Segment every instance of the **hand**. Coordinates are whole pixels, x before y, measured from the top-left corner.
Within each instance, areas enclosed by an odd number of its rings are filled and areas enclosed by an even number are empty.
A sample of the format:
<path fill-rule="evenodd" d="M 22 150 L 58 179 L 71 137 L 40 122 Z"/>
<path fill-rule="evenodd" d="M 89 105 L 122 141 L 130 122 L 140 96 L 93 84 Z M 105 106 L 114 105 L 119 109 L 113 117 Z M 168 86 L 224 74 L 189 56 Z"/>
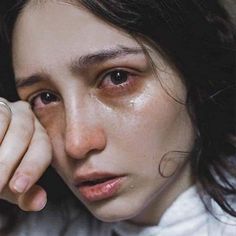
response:
<path fill-rule="evenodd" d="M 22 210 L 29 211 L 37 211 L 42 209 L 46 205 L 47 197 L 45 190 L 41 187 L 35 184 L 50 164 L 52 156 L 51 144 L 48 136 L 46 132 L 32 112 L 28 103 L 21 101 L 11 103 L 0 97 L 0 199 L 3 199 L 18 205 Z M 9 106 L 10 110 L 1 102 L 2 101 Z"/>

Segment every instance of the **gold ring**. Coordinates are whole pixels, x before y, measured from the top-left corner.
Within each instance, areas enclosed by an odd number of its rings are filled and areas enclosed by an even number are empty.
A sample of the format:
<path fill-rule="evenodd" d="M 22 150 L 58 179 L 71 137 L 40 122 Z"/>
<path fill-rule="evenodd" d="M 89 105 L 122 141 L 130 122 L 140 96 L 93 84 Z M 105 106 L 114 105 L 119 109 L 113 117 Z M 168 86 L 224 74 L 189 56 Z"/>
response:
<path fill-rule="evenodd" d="M 0 101 L 0 105 L 1 105 L 7 109 L 12 116 L 12 111 L 9 105 L 5 102 L 1 100 Z"/>

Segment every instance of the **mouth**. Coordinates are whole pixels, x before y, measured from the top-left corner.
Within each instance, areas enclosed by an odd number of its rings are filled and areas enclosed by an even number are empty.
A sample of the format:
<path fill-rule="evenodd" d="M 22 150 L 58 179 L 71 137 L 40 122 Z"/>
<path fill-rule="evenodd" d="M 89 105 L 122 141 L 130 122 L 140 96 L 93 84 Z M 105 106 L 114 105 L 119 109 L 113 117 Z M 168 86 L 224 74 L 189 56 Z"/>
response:
<path fill-rule="evenodd" d="M 92 175 L 80 176 L 80 177 L 75 185 L 78 190 L 80 194 L 86 201 L 93 202 L 107 199 L 113 197 L 118 191 L 119 190 L 124 179 L 124 176 L 116 176 L 108 174 L 90 174 Z"/>

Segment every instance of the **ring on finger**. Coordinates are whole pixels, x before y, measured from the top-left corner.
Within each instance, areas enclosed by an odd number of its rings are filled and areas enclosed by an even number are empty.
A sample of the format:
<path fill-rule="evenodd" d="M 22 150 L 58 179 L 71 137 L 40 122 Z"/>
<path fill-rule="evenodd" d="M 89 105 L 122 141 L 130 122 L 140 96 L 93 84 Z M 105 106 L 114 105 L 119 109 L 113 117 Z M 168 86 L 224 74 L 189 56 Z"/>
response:
<path fill-rule="evenodd" d="M 9 111 L 10 115 L 12 115 L 12 111 L 9 105 L 5 102 L 1 100 L 0 102 L 0 106 L 4 107 Z"/>

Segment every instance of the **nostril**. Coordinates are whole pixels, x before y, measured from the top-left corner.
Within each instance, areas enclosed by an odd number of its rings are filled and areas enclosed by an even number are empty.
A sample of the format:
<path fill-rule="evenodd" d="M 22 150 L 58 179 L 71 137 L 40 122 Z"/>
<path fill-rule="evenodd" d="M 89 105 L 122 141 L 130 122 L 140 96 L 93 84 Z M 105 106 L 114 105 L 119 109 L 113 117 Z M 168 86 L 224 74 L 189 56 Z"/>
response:
<path fill-rule="evenodd" d="M 78 159 L 83 158 L 83 156 L 85 156 L 88 151 L 89 153 L 90 147 L 89 140 L 83 139 L 84 140 L 80 140 L 80 138 L 68 138 L 68 139 L 65 146 L 66 152 L 70 157 Z"/>
<path fill-rule="evenodd" d="M 100 151 L 104 149 L 106 145 L 106 139 L 105 135 L 103 131 L 98 129 L 91 129 L 91 127 L 88 131 L 88 129 L 84 132 L 71 132 L 67 134 L 65 142 L 65 150 L 68 156 L 72 158 L 79 159 L 84 158 L 86 157 L 88 153 L 93 152 Z"/>
<path fill-rule="evenodd" d="M 96 147 L 97 148 L 95 149 L 100 151 L 104 149 L 106 145 L 107 141 L 106 135 L 105 134 L 103 130 L 97 130 L 96 133 L 97 134 L 93 136 L 93 140 L 94 138 L 93 143 L 94 143 Z"/>

